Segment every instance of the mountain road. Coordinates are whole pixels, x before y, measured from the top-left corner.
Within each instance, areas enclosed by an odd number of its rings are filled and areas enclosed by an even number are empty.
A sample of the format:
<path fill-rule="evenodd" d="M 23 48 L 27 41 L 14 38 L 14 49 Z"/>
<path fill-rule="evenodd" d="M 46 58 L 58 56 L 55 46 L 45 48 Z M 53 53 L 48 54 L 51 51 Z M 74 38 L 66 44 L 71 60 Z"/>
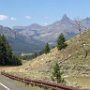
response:
<path fill-rule="evenodd" d="M 29 85 L 25 85 L 25 84 L 18 81 L 13 80 L 6 77 L 0 74 L 0 90 L 42 90 L 37 87 L 32 87 Z"/>

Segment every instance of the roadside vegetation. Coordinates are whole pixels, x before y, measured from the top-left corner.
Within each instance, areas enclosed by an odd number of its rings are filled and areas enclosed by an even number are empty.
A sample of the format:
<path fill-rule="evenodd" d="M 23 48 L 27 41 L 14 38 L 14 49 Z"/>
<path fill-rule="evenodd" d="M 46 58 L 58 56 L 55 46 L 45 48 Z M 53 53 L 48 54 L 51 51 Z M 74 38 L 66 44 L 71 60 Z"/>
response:
<path fill-rule="evenodd" d="M 39 80 L 41 80 L 49 82 L 49 81 L 51 82 L 60 82 L 56 80 L 58 79 L 56 78 L 62 78 L 62 80 L 59 81 L 63 81 L 63 78 L 65 79 L 64 82 L 65 81 L 67 85 L 69 85 L 77 87 L 77 86 L 85 88 L 86 87 L 90 88 L 90 39 L 89 41 L 90 37 L 90 31 L 89 29 L 83 33 L 82 32 L 80 36 L 80 34 L 73 38 L 72 38 L 69 40 L 65 42 L 65 40 L 63 40 L 66 45 L 67 43 L 67 47 L 63 48 L 60 50 L 56 49 L 58 48 L 56 47 L 52 49 L 49 50 L 51 51 L 47 54 L 44 54 L 44 50 L 43 49 L 43 53 L 35 58 L 33 60 L 29 59 L 31 61 L 25 61 L 25 62 L 22 66 L 18 67 L 12 68 L 7 69 L 7 67 L 2 69 L 13 74 L 13 75 L 17 74 L 16 75 L 23 77 L 31 78 Z M 88 51 L 87 56 L 86 58 L 83 58 L 85 53 L 84 52 L 83 47 L 82 49 L 81 42 L 78 40 L 81 40 L 81 36 L 84 43 L 83 44 L 84 46 L 87 50 Z M 59 69 L 54 69 L 54 65 L 52 68 L 52 66 L 54 63 L 56 68 L 56 66 L 55 62 L 58 62 L 59 66 Z M 84 82 L 88 82 L 88 84 L 86 83 Z M 60 68 L 60 73 L 59 71 Z M 63 75 L 62 73 L 63 71 Z M 56 73 L 57 72 L 59 73 Z M 54 73 L 56 74 L 53 74 Z M 52 80 L 53 78 L 53 81 Z"/>
<path fill-rule="evenodd" d="M 53 67 L 52 75 L 51 78 L 52 80 L 57 82 L 58 83 L 65 83 L 65 81 L 63 77 L 62 79 L 63 72 L 61 72 L 59 64 L 58 65 L 57 61 Z"/>
<path fill-rule="evenodd" d="M 18 57 L 14 55 L 9 44 L 8 43 L 5 37 L 3 36 L 5 35 L 0 35 L 0 64 L 1 66 L 12 65 L 21 65 L 22 63 L 22 62 Z"/>

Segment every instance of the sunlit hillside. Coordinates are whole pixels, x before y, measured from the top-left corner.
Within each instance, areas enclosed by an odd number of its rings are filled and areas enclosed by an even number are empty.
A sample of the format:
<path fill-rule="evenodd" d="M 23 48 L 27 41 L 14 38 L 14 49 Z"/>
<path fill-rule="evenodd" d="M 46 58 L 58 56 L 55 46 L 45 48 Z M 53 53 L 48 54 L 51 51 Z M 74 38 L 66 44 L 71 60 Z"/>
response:
<path fill-rule="evenodd" d="M 64 73 L 63 76 L 66 80 L 67 82 L 67 84 L 74 86 L 82 87 L 86 88 L 90 88 L 90 39 L 89 41 L 90 35 L 90 30 L 86 30 L 86 31 L 69 40 L 66 43 L 69 45 L 64 49 L 63 49 L 60 51 L 57 50 L 57 48 L 52 49 L 49 54 L 44 54 L 30 61 L 28 61 L 24 62 L 23 66 L 18 67 L 14 68 L 13 69 L 13 70 L 9 68 L 9 72 L 13 73 L 14 74 L 22 76 L 22 73 L 24 77 L 28 77 L 30 78 L 44 80 L 48 81 L 52 81 L 51 79 L 51 75 L 53 64 L 56 62 L 58 62 L 61 67 L 61 69 L 63 72 Z M 87 80 L 88 84 L 84 82 L 86 82 Z"/>

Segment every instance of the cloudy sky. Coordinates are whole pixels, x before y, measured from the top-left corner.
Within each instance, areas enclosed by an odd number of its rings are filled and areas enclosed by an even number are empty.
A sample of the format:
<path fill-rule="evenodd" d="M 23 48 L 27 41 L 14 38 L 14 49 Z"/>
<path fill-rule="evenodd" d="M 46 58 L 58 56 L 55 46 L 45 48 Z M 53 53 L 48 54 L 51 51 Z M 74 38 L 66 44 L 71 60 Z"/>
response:
<path fill-rule="evenodd" d="M 63 15 L 66 14 L 72 19 L 79 17 L 80 18 L 90 17 L 90 0 L 0 0 L 0 25 L 8 26 L 13 27 L 11 26 L 24 25 L 29 25 L 33 23 L 39 23 L 37 24 L 45 25 L 53 23 L 55 21 L 60 20 Z"/>

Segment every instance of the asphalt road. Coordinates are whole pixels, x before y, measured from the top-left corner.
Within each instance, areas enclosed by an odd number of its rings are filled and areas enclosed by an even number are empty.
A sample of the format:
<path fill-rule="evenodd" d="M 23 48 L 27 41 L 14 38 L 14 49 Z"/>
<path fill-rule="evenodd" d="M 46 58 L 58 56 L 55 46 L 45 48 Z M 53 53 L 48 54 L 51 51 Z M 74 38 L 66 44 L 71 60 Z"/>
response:
<path fill-rule="evenodd" d="M 22 83 L 18 81 L 13 80 L 1 75 L 0 73 L 0 90 L 43 90 L 41 89 L 36 87 L 32 87 L 29 85 L 30 86 L 23 84 L 25 83 Z"/>

